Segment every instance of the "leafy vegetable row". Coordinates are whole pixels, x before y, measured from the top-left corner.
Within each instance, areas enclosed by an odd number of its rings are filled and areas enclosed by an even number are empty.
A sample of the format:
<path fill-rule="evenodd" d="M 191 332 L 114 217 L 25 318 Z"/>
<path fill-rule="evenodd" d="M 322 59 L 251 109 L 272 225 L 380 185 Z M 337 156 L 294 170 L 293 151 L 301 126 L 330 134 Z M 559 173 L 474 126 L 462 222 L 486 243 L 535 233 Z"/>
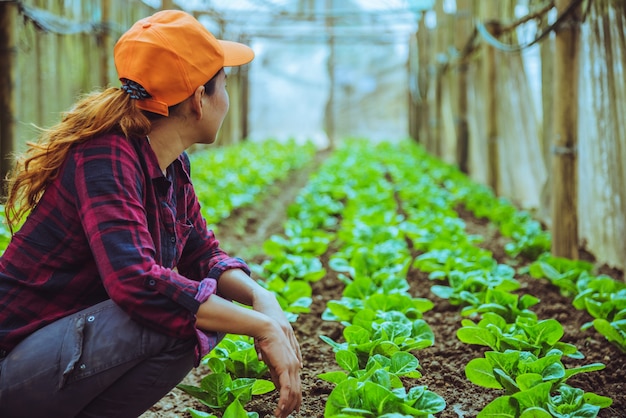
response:
<path fill-rule="evenodd" d="M 561 294 L 573 299 L 573 306 L 577 309 L 587 311 L 594 319 L 582 326 L 583 331 L 593 326 L 593 328 L 626 354 L 626 283 L 616 280 L 609 276 L 601 274 L 596 276 L 591 273 L 593 267 L 589 262 L 571 260 L 544 254 L 529 266 L 529 272 L 532 277 L 547 279 L 560 290 Z"/>
<path fill-rule="evenodd" d="M 320 337 L 335 350 L 337 363 L 342 370 L 324 373 L 318 377 L 336 385 L 328 398 L 324 417 L 428 417 L 445 409 L 445 400 L 424 386 L 414 386 L 407 390 L 400 378 L 420 378 L 419 360 L 410 352 L 433 345 L 433 332 L 422 318 L 422 314 L 434 306 L 428 299 L 412 298 L 408 292 L 409 287 L 406 277 L 412 258 L 398 226 L 402 219 L 398 214 L 393 192 L 378 167 L 365 163 L 373 157 L 347 147 L 337 151 L 328 165 L 321 182 L 327 182 L 327 186 L 319 187 L 332 192 L 332 198 L 345 202 L 341 214 L 342 220 L 338 233 L 337 251 L 330 260 L 330 267 L 339 272 L 346 285 L 341 300 L 329 302 L 322 318 L 340 322 L 345 325 L 342 343 L 325 336 Z M 341 190 L 331 189 L 333 184 L 341 184 Z"/>
<path fill-rule="evenodd" d="M 316 149 L 313 143 L 300 144 L 295 141 L 280 142 L 276 140 L 269 139 L 261 142 L 245 141 L 236 145 L 221 147 L 212 147 L 191 153 L 192 180 L 205 217 L 209 225 L 214 225 L 231 214 L 233 210 L 252 203 L 275 182 L 286 178 L 292 170 L 300 168 L 313 159 Z"/>
<path fill-rule="evenodd" d="M 520 287 L 514 276 L 515 272 L 510 266 L 498 265 L 489 252 L 475 246 L 480 237 L 467 236 L 464 225 L 453 210 L 458 201 L 449 190 L 458 189 L 453 180 L 442 175 L 441 163 L 430 164 L 430 160 L 416 147 L 406 147 L 400 152 L 388 147 L 386 157 L 407 217 L 407 230 L 416 248 L 424 253 L 415 260 L 415 266 L 429 273 L 432 280 L 448 280 L 448 286 L 433 286 L 432 291 L 440 297 L 448 298 L 452 304 L 463 306 L 462 315 L 483 318 L 477 323 L 466 318 L 457 334 L 462 342 L 489 346 L 493 351 L 485 352 L 485 357 L 472 360 L 466 367 L 466 375 L 473 383 L 489 388 L 504 389 L 505 395 L 497 398 L 484 408 L 479 417 L 495 416 L 532 417 L 568 416 L 572 413 L 596 416 L 599 409 L 610 405 L 610 399 L 567 386 L 564 382 L 574 374 L 603 369 L 603 364 L 592 364 L 567 370 L 561 361 L 563 355 L 580 359 L 583 355 L 572 345 L 560 342 L 564 332 L 559 322 L 551 319 L 540 321 L 529 308 L 539 301 L 531 295 L 518 296 L 512 292 Z M 518 242 L 533 242 L 519 238 Z M 406 156 L 413 155 L 415 161 Z"/>
<path fill-rule="evenodd" d="M 592 275 L 593 265 L 584 261 L 567 259 L 550 255 L 551 239 L 549 232 L 542 230 L 540 223 L 533 219 L 527 211 L 518 211 L 511 202 L 503 198 L 497 198 L 488 187 L 474 183 L 456 168 L 429 156 L 421 148 L 413 148 L 413 154 L 422 160 L 435 180 L 451 193 L 456 204 L 461 204 L 479 218 L 486 218 L 499 227 L 503 236 L 511 238 L 512 242 L 508 243 L 505 247 L 507 254 L 512 257 L 523 256 L 532 261 L 529 272 L 534 278 L 545 278 L 558 288 L 564 296 L 574 298 L 573 305 L 577 309 L 586 311 L 595 319 L 583 325 L 582 330 L 592 327 L 626 354 L 626 283 L 613 279 L 609 275 Z"/>

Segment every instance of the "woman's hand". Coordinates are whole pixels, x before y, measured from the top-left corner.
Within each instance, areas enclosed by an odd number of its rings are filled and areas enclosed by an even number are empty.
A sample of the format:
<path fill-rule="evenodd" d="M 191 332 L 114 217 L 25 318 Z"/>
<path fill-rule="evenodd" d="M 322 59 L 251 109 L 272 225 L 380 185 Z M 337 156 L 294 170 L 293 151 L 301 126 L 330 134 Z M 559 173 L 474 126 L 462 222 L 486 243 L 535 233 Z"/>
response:
<path fill-rule="evenodd" d="M 280 392 L 280 397 L 278 407 L 275 413 L 276 417 L 285 417 L 295 410 L 299 410 L 302 396 L 300 378 L 300 369 L 304 366 L 298 341 L 290 324 L 276 299 L 274 294 L 268 291 L 257 291 L 254 297 L 252 306 L 255 311 L 262 313 L 274 320 L 282 335 L 287 341 L 286 347 L 274 347 L 271 341 L 264 338 L 256 338 L 255 343 L 260 360 L 264 361 L 268 366 L 273 380 Z M 287 357 L 277 353 L 281 350 L 290 351 L 290 356 L 294 356 L 297 361 L 297 366 L 284 361 Z M 288 400 L 295 400 L 294 406 L 290 407 Z M 288 364 L 282 365 L 283 362 Z"/>
<path fill-rule="evenodd" d="M 301 351 L 293 330 L 274 294 L 260 285 L 241 270 L 234 269 L 224 272 L 218 282 L 218 297 L 209 298 L 209 305 L 214 298 L 215 309 L 200 316 L 206 320 L 201 323 L 208 329 L 254 336 L 258 357 L 268 365 L 273 381 L 281 393 L 275 415 L 280 418 L 285 418 L 292 412 L 300 409 L 302 398 L 300 375 L 300 370 L 303 366 Z M 231 303 L 228 307 L 219 302 L 219 296 L 234 300 L 244 305 L 251 306 L 252 310 L 243 308 Z"/>
<path fill-rule="evenodd" d="M 267 364 L 273 381 L 278 389 L 280 394 L 278 404 L 275 412 L 275 416 L 281 418 L 285 418 L 294 411 L 299 411 L 302 400 L 302 394 L 300 378 L 300 370 L 302 367 L 302 361 L 299 350 L 297 352 L 293 346 L 293 342 L 289 340 L 282 325 L 277 321 L 271 321 L 269 330 L 265 331 L 255 338 L 255 344 L 261 360 Z M 293 331 L 290 331 L 294 341 Z M 295 342 L 297 348 L 299 345 Z M 291 326 L 287 327 L 291 330 Z"/>

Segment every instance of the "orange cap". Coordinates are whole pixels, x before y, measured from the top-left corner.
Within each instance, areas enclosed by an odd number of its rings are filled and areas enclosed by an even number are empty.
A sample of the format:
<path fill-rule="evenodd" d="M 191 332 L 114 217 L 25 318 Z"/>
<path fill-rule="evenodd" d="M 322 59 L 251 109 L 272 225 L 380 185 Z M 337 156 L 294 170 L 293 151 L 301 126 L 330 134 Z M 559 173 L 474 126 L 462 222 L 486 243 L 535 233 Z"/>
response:
<path fill-rule="evenodd" d="M 207 83 L 222 67 L 237 66 L 248 63 L 255 57 L 252 49 L 240 43 L 218 40 L 197 20 L 191 15 L 185 12 L 176 10 L 164 10 L 138 21 L 125 33 L 120 38 L 114 48 L 114 59 L 119 78 L 131 80 L 141 85 L 151 97 L 137 100 L 137 105 L 140 109 L 167 116 L 169 107 L 178 104 L 192 95 L 196 88 Z"/>

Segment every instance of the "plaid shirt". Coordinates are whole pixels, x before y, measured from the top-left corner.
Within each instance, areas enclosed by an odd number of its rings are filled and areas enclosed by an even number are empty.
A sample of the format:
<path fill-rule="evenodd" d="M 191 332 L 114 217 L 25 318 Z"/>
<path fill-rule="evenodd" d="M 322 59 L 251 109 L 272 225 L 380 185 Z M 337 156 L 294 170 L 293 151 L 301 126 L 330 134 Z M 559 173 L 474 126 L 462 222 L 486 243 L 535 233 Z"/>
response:
<path fill-rule="evenodd" d="M 145 326 L 174 337 L 189 338 L 196 336 L 195 315 L 200 304 L 216 291 L 216 281 L 226 269 L 240 268 L 250 274 L 243 260 L 230 257 L 223 251 L 201 215 L 199 204 L 189 177 L 189 160 L 185 152 L 169 166 L 166 178 L 160 170 L 156 156 L 146 138 L 129 140 L 117 135 L 104 135 L 73 146 L 57 178 L 50 184 L 22 227 L 14 236 L 0 261 L 0 350 L 10 350 L 29 334 L 58 319 L 110 298 L 135 320 Z"/>

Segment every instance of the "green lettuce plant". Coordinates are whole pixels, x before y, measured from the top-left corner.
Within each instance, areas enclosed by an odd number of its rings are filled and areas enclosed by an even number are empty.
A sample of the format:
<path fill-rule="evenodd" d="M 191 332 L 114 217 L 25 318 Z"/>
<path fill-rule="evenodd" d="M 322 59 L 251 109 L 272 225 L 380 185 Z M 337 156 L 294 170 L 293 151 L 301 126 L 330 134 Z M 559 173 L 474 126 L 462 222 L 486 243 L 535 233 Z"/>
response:
<path fill-rule="evenodd" d="M 539 379 L 544 382 L 550 382 L 554 388 L 563 383 L 569 378 L 576 374 L 604 369 L 604 363 L 594 363 L 570 369 L 566 369 L 561 360 L 564 353 L 557 349 L 552 349 L 543 356 L 539 357 L 528 351 L 516 350 L 505 350 L 504 352 L 486 351 L 484 357 L 471 360 L 466 366 L 465 371 L 467 378 L 473 383 L 483 387 L 497 389 L 504 389 L 507 394 L 512 394 L 520 391 L 527 381 L 526 379 Z"/>
<path fill-rule="evenodd" d="M 337 364 L 345 371 L 333 371 L 320 374 L 318 377 L 323 380 L 336 384 L 341 383 L 351 376 L 362 381 L 368 380 L 377 370 L 383 369 L 389 372 L 391 381 L 391 385 L 394 389 L 403 387 L 400 377 L 415 378 L 420 378 L 422 375 L 418 368 L 420 367 L 419 362 L 416 357 L 406 352 L 396 352 L 388 357 L 381 354 L 377 354 L 369 357 L 364 369 L 359 366 L 359 358 L 354 352 L 346 349 L 339 349 L 335 354 Z"/>
<path fill-rule="evenodd" d="M 487 312 L 482 315 L 482 319 L 477 323 L 468 319 L 462 320 L 462 326 L 457 332 L 457 336 L 463 343 L 481 345 L 489 347 L 493 351 L 502 352 L 509 350 L 527 351 L 538 357 L 546 356 L 551 350 L 556 349 L 571 358 L 583 358 L 582 354 L 574 345 L 560 341 L 564 334 L 562 325 L 555 319 L 539 320 L 535 317 L 528 317 L 518 316 L 513 323 L 509 323 L 501 316 L 493 312 Z"/>
<path fill-rule="evenodd" d="M 509 417 L 514 418 L 573 418 L 577 417 L 584 418 L 592 418 L 597 416 L 601 408 L 609 407 L 612 403 L 612 399 L 590 392 L 585 392 L 581 389 L 571 387 L 565 384 L 560 384 L 553 395 L 552 386 L 550 382 L 542 382 L 537 376 L 529 376 L 529 378 L 521 380 L 522 390 L 511 395 L 500 396 L 492 401 L 478 414 L 477 418 Z"/>
<path fill-rule="evenodd" d="M 562 257 L 558 257 L 548 254 L 544 254 L 531 264 L 528 269 L 529 274 L 534 278 L 545 278 L 552 284 L 559 288 L 561 294 L 567 297 L 575 297 L 579 292 L 577 283 L 579 278 L 582 274 L 591 272 L 593 265 L 588 262 L 580 260 L 570 260 Z"/>
<path fill-rule="evenodd" d="M 259 418 L 259 414 L 256 412 L 247 412 L 241 402 L 237 399 L 230 404 L 224 411 L 221 418 Z M 187 408 L 187 413 L 188 411 L 192 418 L 220 418 L 216 415 L 211 413 L 196 410 L 193 408 Z"/>
<path fill-rule="evenodd" d="M 338 384 L 328 397 L 324 414 L 325 418 L 353 417 L 370 418 L 427 417 L 431 417 L 445 409 L 445 400 L 434 392 L 427 390 L 426 386 L 415 386 L 407 391 L 404 387 L 396 388 L 392 386 L 392 379 L 389 372 L 383 369 L 378 369 L 367 380 L 363 381 L 359 378 L 349 377 Z"/>
<path fill-rule="evenodd" d="M 269 392 L 275 389 L 274 384 L 270 381 L 261 379 L 247 378 L 237 378 L 233 379 L 229 373 L 223 372 L 213 372 L 204 377 L 200 382 L 200 386 L 181 384 L 177 385 L 178 388 L 197 399 L 198 401 L 212 409 L 222 411 L 226 410 L 232 403 L 237 401 L 244 405 L 251 400 L 253 395 L 261 395 Z"/>
<path fill-rule="evenodd" d="M 415 298 L 403 293 L 386 293 L 384 287 L 381 292 L 378 288 L 372 287 L 379 293 L 370 293 L 369 290 L 359 294 L 355 290 L 364 288 L 366 286 L 352 286 L 351 283 L 344 291 L 344 296 L 339 300 L 332 300 L 328 302 L 325 310 L 322 314 L 322 319 L 332 321 L 342 322 L 345 326 L 351 324 L 355 315 L 363 310 L 378 311 L 396 311 L 402 313 L 407 319 L 417 319 L 422 317 L 423 313 L 431 309 L 434 305 L 432 301 L 424 298 Z M 361 279 L 352 283 L 371 283 L 365 280 Z M 347 293 L 352 296 L 346 296 Z"/>
<path fill-rule="evenodd" d="M 364 367 L 370 357 L 376 354 L 390 356 L 397 352 L 415 350 L 431 346 L 434 342 L 434 336 L 429 326 L 422 320 L 409 321 L 405 322 L 385 321 L 378 323 L 370 323 L 368 329 L 358 325 L 350 325 L 344 328 L 343 334 L 345 342 L 339 343 L 322 334 L 320 338 L 332 347 L 334 351 L 347 350 L 354 352 L 358 356 L 360 366 Z"/>
<path fill-rule="evenodd" d="M 263 361 L 259 360 L 254 343 L 253 338 L 243 335 L 227 334 L 220 342 L 217 346 L 202 359 L 202 363 L 207 365 L 212 372 L 229 372 L 233 377 L 258 378 L 263 377 L 268 371 L 268 367 Z"/>

